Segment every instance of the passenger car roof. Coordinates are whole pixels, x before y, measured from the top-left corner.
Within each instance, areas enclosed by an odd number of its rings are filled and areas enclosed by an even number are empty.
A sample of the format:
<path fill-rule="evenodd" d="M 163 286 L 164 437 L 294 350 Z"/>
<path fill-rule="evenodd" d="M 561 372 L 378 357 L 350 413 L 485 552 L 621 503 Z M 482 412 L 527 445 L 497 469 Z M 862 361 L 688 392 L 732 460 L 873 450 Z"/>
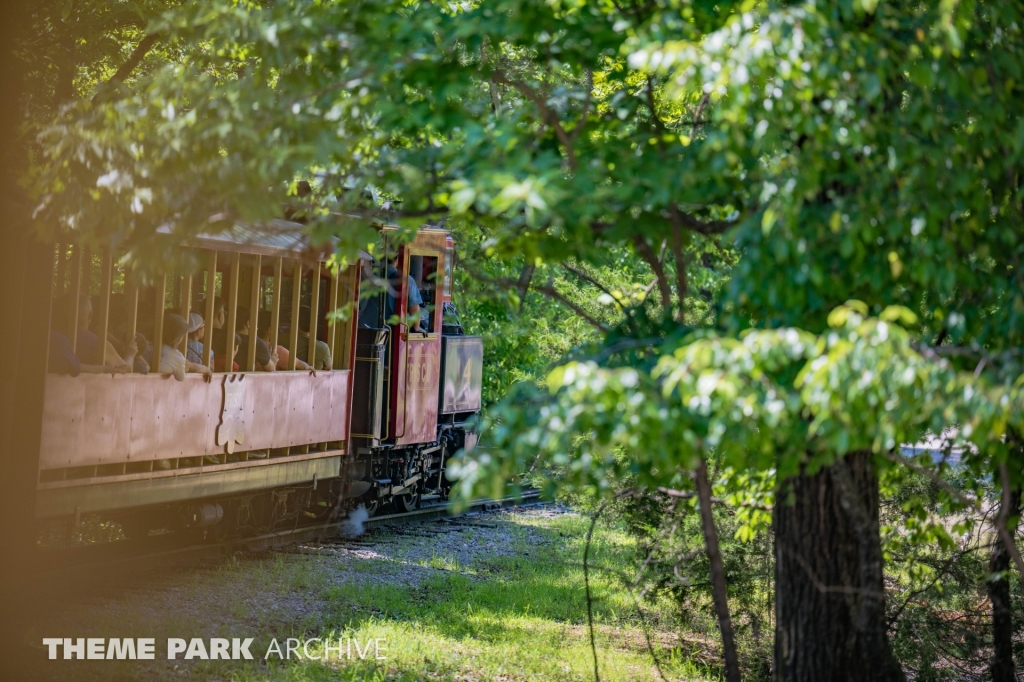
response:
<path fill-rule="evenodd" d="M 315 254 L 322 260 L 326 260 L 334 249 L 323 245 L 316 247 L 312 246 L 307 226 L 301 223 L 280 219 L 274 219 L 263 223 L 249 225 L 237 223 L 229 229 L 211 233 L 203 233 L 190 237 L 187 242 L 188 246 L 215 250 L 273 257 L 283 257 L 294 258 L 299 257 L 312 258 Z M 158 233 L 173 234 L 173 228 L 169 225 L 158 227 Z M 373 260 L 368 253 L 360 250 L 359 257 L 364 260 Z"/>

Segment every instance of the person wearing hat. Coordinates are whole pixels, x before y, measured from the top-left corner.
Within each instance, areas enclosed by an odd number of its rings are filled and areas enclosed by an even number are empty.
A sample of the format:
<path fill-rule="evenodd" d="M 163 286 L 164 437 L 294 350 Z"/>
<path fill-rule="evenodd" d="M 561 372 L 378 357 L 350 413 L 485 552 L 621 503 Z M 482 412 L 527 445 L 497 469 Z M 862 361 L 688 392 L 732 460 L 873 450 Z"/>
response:
<path fill-rule="evenodd" d="M 191 362 L 198 364 L 202 364 L 204 347 L 203 341 L 205 336 L 205 326 L 203 318 L 200 314 L 193 312 L 189 314 L 188 327 L 188 337 L 186 359 Z M 213 352 L 211 349 L 210 363 L 212 365 L 214 358 Z"/>
<path fill-rule="evenodd" d="M 165 313 L 164 318 L 162 344 L 159 361 L 159 372 L 163 375 L 172 375 L 179 381 L 183 381 L 186 373 L 201 373 L 208 383 L 212 378 L 212 371 L 204 365 L 187 360 L 179 349 L 182 340 L 190 333 L 193 320 L 186 321 L 183 316 L 173 313 Z M 167 459 L 154 460 L 154 468 L 161 470 L 172 469 L 172 460 Z M 194 466 L 200 463 L 199 458 L 183 458 L 184 466 Z M 202 321 L 200 317 L 199 324 L 201 329 Z M 220 463 L 219 460 L 210 463 Z"/>
<path fill-rule="evenodd" d="M 181 342 L 188 332 L 189 324 L 182 316 L 172 313 L 166 313 L 164 317 L 163 336 L 159 367 L 159 373 L 172 375 L 179 381 L 183 381 L 185 373 L 202 373 L 207 381 L 211 381 L 212 376 L 211 370 L 204 365 L 188 361 L 179 349 Z"/>

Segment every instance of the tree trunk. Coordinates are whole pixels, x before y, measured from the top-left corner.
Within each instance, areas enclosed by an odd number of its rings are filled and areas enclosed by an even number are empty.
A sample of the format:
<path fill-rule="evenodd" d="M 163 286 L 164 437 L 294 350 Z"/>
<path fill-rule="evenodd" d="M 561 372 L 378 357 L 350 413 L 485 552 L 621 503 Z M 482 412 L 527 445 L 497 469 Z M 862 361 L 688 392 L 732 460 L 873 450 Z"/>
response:
<path fill-rule="evenodd" d="M 727 682 L 741 682 L 740 671 L 734 635 L 728 604 L 728 589 L 712 509 L 712 493 L 706 461 L 702 458 L 694 474 L 699 501 L 707 556 L 709 560 L 713 596 L 722 639 L 726 678 Z"/>
<path fill-rule="evenodd" d="M 869 452 L 856 452 L 813 474 L 803 474 L 781 482 L 774 514 L 776 570 L 776 636 L 774 656 L 774 679 L 778 682 L 905 682 L 905 675 L 892 654 L 886 631 L 883 567 L 879 533 L 878 482 Z"/>
<path fill-rule="evenodd" d="M 997 537 L 994 542 L 990 558 L 989 571 L 994 574 L 1003 574 L 999 580 L 989 580 L 987 585 L 989 599 L 992 605 L 993 656 L 990 669 L 992 682 L 1016 682 L 1012 643 L 1013 629 L 1009 579 L 1010 565 L 1010 555 L 1004 543 Z M 1000 511 L 1000 521 L 1009 516 L 1018 514 L 1021 504 L 1021 491 L 1017 489 L 1010 494 L 1010 509 Z"/>

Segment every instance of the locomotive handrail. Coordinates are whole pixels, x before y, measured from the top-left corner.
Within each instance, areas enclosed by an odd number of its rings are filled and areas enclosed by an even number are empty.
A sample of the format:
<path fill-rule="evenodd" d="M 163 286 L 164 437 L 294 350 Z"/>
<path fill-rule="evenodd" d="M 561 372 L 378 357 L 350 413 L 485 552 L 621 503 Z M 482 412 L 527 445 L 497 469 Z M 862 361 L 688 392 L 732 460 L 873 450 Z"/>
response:
<path fill-rule="evenodd" d="M 383 436 L 386 440 L 391 437 L 391 419 L 392 415 L 391 406 L 391 369 L 394 365 L 393 348 L 393 336 L 392 329 L 386 326 L 387 333 L 388 361 L 388 370 L 385 374 L 388 384 L 388 389 L 384 401 L 387 410 Z"/>

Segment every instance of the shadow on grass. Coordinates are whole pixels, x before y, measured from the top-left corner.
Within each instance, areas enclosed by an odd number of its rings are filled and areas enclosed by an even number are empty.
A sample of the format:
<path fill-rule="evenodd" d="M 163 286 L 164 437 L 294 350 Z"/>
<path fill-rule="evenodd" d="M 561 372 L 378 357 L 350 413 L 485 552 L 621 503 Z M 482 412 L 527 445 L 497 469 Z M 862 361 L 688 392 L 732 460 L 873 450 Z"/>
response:
<path fill-rule="evenodd" d="M 592 679 L 592 663 L 586 626 L 586 607 L 582 573 L 574 549 L 583 550 L 576 537 L 560 546 L 530 547 L 530 556 L 508 555 L 474 562 L 474 576 L 455 570 L 419 567 L 431 573 L 412 585 L 334 585 L 322 592 L 326 627 L 314 636 L 336 638 L 342 633 L 361 635 L 380 633 L 408 639 L 390 645 L 405 650 L 398 663 L 344 662 L 345 670 L 377 674 L 387 669 L 387 679 L 554 679 L 581 680 Z M 631 598 L 614 577 L 591 574 L 603 680 L 655 679 L 651 657 Z M 673 679 L 718 679 L 717 671 L 695 663 L 687 654 L 694 645 L 674 639 L 672 633 L 656 633 L 654 640 L 663 666 Z M 604 546 L 598 541 L 594 554 L 608 561 L 624 560 L 622 545 Z M 309 669 L 308 673 L 291 670 L 302 679 L 321 679 L 313 669 L 334 668 L 321 662 L 307 661 L 291 665 Z M 534 530 L 557 540 L 564 535 L 548 529 Z"/>

